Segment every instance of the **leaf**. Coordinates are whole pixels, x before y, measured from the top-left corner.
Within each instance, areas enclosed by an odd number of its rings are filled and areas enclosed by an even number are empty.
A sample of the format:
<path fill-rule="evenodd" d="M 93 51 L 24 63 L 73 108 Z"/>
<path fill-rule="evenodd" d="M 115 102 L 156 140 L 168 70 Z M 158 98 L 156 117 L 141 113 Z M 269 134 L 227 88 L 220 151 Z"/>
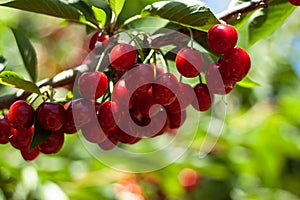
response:
<path fill-rule="evenodd" d="M 256 43 L 258 41 L 264 38 L 273 32 L 286 21 L 286 20 L 292 13 L 295 9 L 296 7 L 291 5 L 288 1 L 284 0 L 273 0 L 268 6 L 268 7 L 255 13 L 257 15 L 256 16 L 252 21 L 249 26 L 249 47 Z"/>
<path fill-rule="evenodd" d="M 262 86 L 258 83 L 254 81 L 248 77 L 245 78 L 241 81 L 236 83 L 238 84 L 236 85 L 242 86 L 240 87 L 249 88 L 258 87 Z"/>
<path fill-rule="evenodd" d="M 83 1 L 80 0 L 71 4 L 69 5 L 71 5 L 77 9 L 81 11 L 81 12 L 84 16 L 86 21 L 88 21 L 97 26 L 98 24 L 96 17 L 92 9 L 88 4 Z"/>
<path fill-rule="evenodd" d="M 55 0 L 16 0 L 0 4 L 0 6 L 2 6 L 14 8 L 26 11 L 39 13 L 56 17 L 72 20 L 79 21 L 82 17 L 82 15 L 79 10 L 78 10 L 71 5 L 66 3 L 65 1 Z"/>
<path fill-rule="evenodd" d="M 150 5 L 146 6 L 143 10 L 141 14 L 143 17 L 148 16 L 152 16 L 159 17 L 170 20 L 172 22 L 188 27 L 207 32 L 210 27 L 215 24 L 220 23 L 214 15 L 206 4 L 200 1 L 191 0 L 189 1 L 164 1 L 156 2 Z"/>
<path fill-rule="evenodd" d="M 45 130 L 40 127 L 39 122 L 38 124 L 35 116 L 34 125 L 34 133 L 33 138 L 31 142 L 30 149 L 31 150 L 38 146 L 48 139 L 51 136 L 52 132 L 50 131 Z"/>
<path fill-rule="evenodd" d="M 28 38 L 24 35 L 24 33 L 19 30 L 11 28 L 12 31 L 16 40 L 22 59 L 26 69 L 28 72 L 31 78 L 35 83 L 37 78 L 36 76 L 36 72 L 37 60 L 36 53 L 31 43 Z"/>
<path fill-rule="evenodd" d="M 36 84 L 33 83 L 29 81 L 24 80 L 22 76 L 19 74 L 15 72 L 11 71 L 5 71 L 1 73 L 0 74 L 0 84 L 1 84 L 12 87 L 22 89 L 29 92 L 35 93 L 40 95 L 41 94 L 39 89 Z"/>
<path fill-rule="evenodd" d="M 92 8 L 94 7 L 95 7 L 104 11 L 106 15 L 106 21 L 104 26 L 105 26 L 109 25 L 112 15 L 112 11 L 110 5 L 104 0 L 87 0 L 87 3 L 90 5 L 95 13 L 96 17 L 97 20 L 99 16 L 97 16 L 97 11 L 96 13 L 94 9 Z"/>
<path fill-rule="evenodd" d="M 8 62 L 7 61 L 3 56 L 0 56 L 0 74 L 6 67 Z"/>
<path fill-rule="evenodd" d="M 117 18 L 121 12 L 125 3 L 125 0 L 109 0 L 109 2 L 110 6 L 114 13 L 115 13 L 116 17 Z"/>
<path fill-rule="evenodd" d="M 104 26 L 105 26 L 106 20 L 106 15 L 105 11 L 94 6 L 92 6 L 92 9 L 95 15 L 96 20 L 102 24 Z"/>

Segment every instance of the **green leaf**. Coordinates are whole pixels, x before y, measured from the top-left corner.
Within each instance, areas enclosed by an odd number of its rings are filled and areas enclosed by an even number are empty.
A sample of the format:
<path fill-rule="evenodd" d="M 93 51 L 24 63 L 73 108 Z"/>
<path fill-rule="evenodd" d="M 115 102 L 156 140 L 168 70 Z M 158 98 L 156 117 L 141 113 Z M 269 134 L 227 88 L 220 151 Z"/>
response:
<path fill-rule="evenodd" d="M 256 43 L 258 41 L 264 38 L 273 32 L 286 21 L 286 20 L 292 13 L 295 9 L 296 7 L 291 5 L 288 1 L 284 0 L 273 0 L 268 6 L 268 7 L 261 10 L 253 14 L 256 14 L 256 16 L 252 21 L 249 26 L 249 44 L 248 42 L 249 47 Z"/>
<path fill-rule="evenodd" d="M 117 18 L 121 12 L 125 3 L 125 0 L 109 0 L 109 2 L 110 6 L 114 13 L 115 13 L 116 17 Z"/>
<path fill-rule="evenodd" d="M 12 87 L 22 89 L 29 92 L 35 93 L 40 95 L 41 94 L 39 89 L 36 84 L 33 83 L 29 81 L 24 80 L 22 76 L 19 74 L 15 72 L 11 71 L 5 71 L 1 73 L 0 74 L 0 84 L 1 84 Z"/>
<path fill-rule="evenodd" d="M 36 119 L 35 117 L 34 124 L 34 133 L 33 138 L 31 142 L 30 149 L 31 150 L 38 146 L 48 139 L 51 136 L 52 132 L 50 131 L 45 130 L 40 127 L 39 122 L 38 124 Z"/>
<path fill-rule="evenodd" d="M 3 56 L 0 56 L 0 74 L 6 67 L 8 62 L 7 61 Z"/>
<path fill-rule="evenodd" d="M 36 82 L 37 77 L 36 76 L 36 72 L 37 60 L 36 53 L 31 43 L 24 33 L 19 30 L 11 28 L 12 31 L 16 40 L 22 59 L 26 69 L 28 72 L 32 80 L 32 81 Z"/>
<path fill-rule="evenodd" d="M 97 20 L 99 16 L 96 15 L 98 15 L 93 8 L 94 7 L 95 7 L 104 11 L 106 15 L 106 21 L 104 26 L 105 26 L 109 25 L 112 15 L 112 11 L 110 5 L 104 0 L 87 0 L 87 2 L 92 8 L 95 13 L 96 17 Z"/>
<path fill-rule="evenodd" d="M 104 26 L 105 26 L 106 20 L 106 15 L 105 11 L 94 6 L 92 6 L 92 9 L 95 15 L 96 20 Z"/>
<path fill-rule="evenodd" d="M 236 83 L 238 84 L 236 85 L 242 86 L 240 87 L 249 88 L 258 87 L 262 86 L 258 83 L 254 81 L 248 77 L 245 78 L 241 81 Z"/>
<path fill-rule="evenodd" d="M 88 4 L 83 1 L 78 1 L 76 2 L 75 2 L 71 4 L 69 5 L 71 5 L 77 9 L 81 11 L 81 12 L 84 16 L 86 21 L 88 21 L 97 26 L 98 24 L 96 17 L 92 9 Z"/>
<path fill-rule="evenodd" d="M 215 24 L 220 23 L 213 13 L 211 11 L 207 5 L 200 1 L 192 0 L 190 1 L 164 1 L 156 2 L 150 5 L 146 6 L 143 10 L 141 14 L 143 17 L 148 16 L 152 16 L 159 17 L 170 20 L 171 22 L 179 24 L 188 27 L 207 32 L 210 27 Z"/>
<path fill-rule="evenodd" d="M 79 10 L 78 10 L 71 5 L 66 3 L 65 1 L 55 0 L 15 0 L 9 2 L 0 4 L 0 6 L 2 6 L 14 8 L 26 11 L 39 13 L 61 18 L 78 21 L 82 18 L 82 15 Z"/>

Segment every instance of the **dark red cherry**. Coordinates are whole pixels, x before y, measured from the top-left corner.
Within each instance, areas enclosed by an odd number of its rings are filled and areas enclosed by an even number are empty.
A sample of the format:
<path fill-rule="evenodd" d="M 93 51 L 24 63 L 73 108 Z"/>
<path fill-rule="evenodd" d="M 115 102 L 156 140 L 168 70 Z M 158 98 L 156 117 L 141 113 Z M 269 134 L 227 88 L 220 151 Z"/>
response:
<path fill-rule="evenodd" d="M 207 34 L 207 40 L 208 44 L 212 51 L 213 51 L 218 54 L 223 54 L 228 52 L 234 48 L 237 42 L 238 38 L 238 34 L 236 30 L 232 25 L 226 24 L 216 24 L 210 28 Z"/>
<path fill-rule="evenodd" d="M 61 128 L 64 133 L 68 134 L 72 134 L 77 132 L 77 131 L 74 120 L 73 115 L 72 108 L 71 103 L 72 105 L 72 101 L 70 101 L 64 105 L 65 111 L 66 109 L 65 116 L 65 122 L 62 128 Z"/>
<path fill-rule="evenodd" d="M 180 89 L 179 83 L 177 79 L 173 74 L 169 73 L 165 73 L 158 76 L 153 85 L 152 90 L 153 96 L 157 103 L 162 105 L 165 106 L 170 105 L 176 98 L 176 96 Z"/>
<path fill-rule="evenodd" d="M 106 151 L 114 149 L 118 143 L 118 140 L 113 137 L 110 134 L 103 142 L 99 143 L 98 142 L 98 146 L 103 150 Z"/>
<path fill-rule="evenodd" d="M 24 160 L 29 161 L 31 161 L 38 157 L 38 156 L 40 152 L 38 147 L 35 148 L 30 151 L 28 147 L 28 149 L 23 149 L 21 150 L 21 154 Z"/>
<path fill-rule="evenodd" d="M 98 120 L 93 120 L 87 124 L 83 126 L 81 130 L 83 135 L 86 140 L 92 143 L 100 143 L 104 141 L 107 137 L 109 133 L 109 131 L 101 128 L 99 123 Z"/>
<path fill-rule="evenodd" d="M 154 98 L 152 94 L 152 88 L 151 88 L 145 93 L 140 95 L 136 102 L 136 106 L 133 107 L 134 110 L 135 108 L 136 113 L 142 113 L 140 114 L 146 117 L 150 117 L 155 115 L 159 112 L 162 107 L 161 105 L 157 104 L 155 99 Z"/>
<path fill-rule="evenodd" d="M 186 119 L 186 110 L 182 110 L 184 111 L 181 111 L 173 113 L 168 113 L 169 123 L 169 128 L 172 129 L 176 129 L 182 126 L 183 122 L 184 123 Z"/>
<path fill-rule="evenodd" d="M 109 37 L 103 33 L 96 31 L 98 32 L 95 32 L 92 36 L 90 40 L 89 47 L 90 50 L 93 50 L 94 49 L 97 42 L 102 42 L 105 48 L 106 46 L 107 48 L 108 42 Z"/>
<path fill-rule="evenodd" d="M 300 6 L 300 0 L 289 0 L 290 3 L 295 6 Z"/>
<path fill-rule="evenodd" d="M 28 149 L 31 143 L 33 137 L 34 131 L 33 127 L 30 128 L 24 131 L 21 131 L 13 128 L 11 129 L 11 133 L 10 142 L 12 146 L 16 148 L 21 150 L 22 149 Z"/>
<path fill-rule="evenodd" d="M 178 52 L 176 57 L 175 60 L 177 69 L 181 75 L 190 78 L 198 76 L 201 72 L 203 67 L 204 61 L 202 54 L 199 51 L 190 49 L 188 48 L 183 48 Z"/>
<path fill-rule="evenodd" d="M 130 144 L 134 143 L 137 139 L 137 137 L 136 137 L 131 134 L 129 134 L 122 130 L 120 127 L 117 126 L 110 131 L 110 136 L 114 138 L 120 142 L 126 144 Z"/>
<path fill-rule="evenodd" d="M 196 97 L 192 103 L 192 105 L 196 110 L 201 111 L 205 111 L 209 109 L 212 105 L 214 100 L 214 98 L 213 94 L 210 94 L 209 90 L 206 84 L 200 83 L 194 87 L 194 91 L 196 95 Z"/>
<path fill-rule="evenodd" d="M 45 102 L 41 104 L 40 104 L 36 111 L 36 114 L 37 120 L 40 126 L 44 129 L 50 131 L 56 131 L 60 129 L 61 129 L 64 124 L 65 120 L 65 111 L 64 107 L 61 104 L 57 103 L 49 102 Z"/>
<path fill-rule="evenodd" d="M 114 128 L 117 124 L 120 116 L 119 109 L 118 105 L 114 102 L 110 101 L 106 101 L 99 107 L 98 112 L 98 120 L 102 128 L 106 130 L 110 130 Z"/>
<path fill-rule="evenodd" d="M 26 102 L 22 100 L 19 100 L 15 102 L 10 106 L 8 114 L 8 119 L 11 126 L 16 129 L 21 130 L 26 130 L 32 126 L 34 121 L 34 110 L 32 106 Z"/>
<path fill-rule="evenodd" d="M 60 151 L 64 143 L 64 133 L 61 131 L 55 131 L 57 132 L 52 132 L 52 133 L 48 139 L 46 140 L 41 144 L 38 147 L 40 151 L 41 152 L 45 154 L 54 154 Z"/>
<path fill-rule="evenodd" d="M 129 101 L 130 95 L 125 83 L 125 81 L 124 79 L 120 79 L 114 86 L 112 94 L 112 101 L 116 102 L 118 105 L 129 106 L 125 104 L 129 103 Z"/>
<path fill-rule="evenodd" d="M 80 95 L 84 98 L 89 99 L 93 99 L 91 100 L 97 99 L 104 95 L 108 87 L 108 79 L 106 75 L 102 72 L 85 72 L 79 77 L 78 84 L 78 88 Z"/>
<path fill-rule="evenodd" d="M 111 66 L 117 70 L 121 71 L 128 70 L 133 67 L 134 63 L 136 62 L 137 56 L 136 48 L 129 44 L 118 44 L 111 50 L 109 59 L 110 59 Z"/>
<path fill-rule="evenodd" d="M 73 117 L 76 127 L 80 128 L 91 121 L 94 118 L 96 118 L 96 115 L 95 104 L 92 102 L 82 98 L 78 98 L 80 99 L 73 100 L 71 106 Z"/>
<path fill-rule="evenodd" d="M 11 127 L 7 119 L 5 118 L 1 118 L 0 121 L 0 144 L 5 144 L 9 142 L 9 138 L 11 135 Z"/>

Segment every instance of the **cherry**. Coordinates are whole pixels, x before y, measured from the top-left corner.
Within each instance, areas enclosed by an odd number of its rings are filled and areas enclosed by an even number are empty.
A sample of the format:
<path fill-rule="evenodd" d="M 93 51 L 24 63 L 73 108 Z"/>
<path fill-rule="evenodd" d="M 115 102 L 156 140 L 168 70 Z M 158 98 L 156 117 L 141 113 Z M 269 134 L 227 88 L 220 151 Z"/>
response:
<path fill-rule="evenodd" d="M 178 52 L 176 57 L 175 60 L 177 69 L 179 72 L 181 74 L 186 77 L 190 78 L 198 76 L 202 70 L 204 62 L 203 56 L 202 55 L 199 51 L 190 49 L 188 48 L 183 48 Z"/>
<path fill-rule="evenodd" d="M 140 114 L 146 117 L 150 117 L 155 115 L 159 112 L 162 107 L 162 106 L 157 104 L 155 99 L 154 98 L 152 94 L 152 88 L 150 88 L 147 93 L 141 94 L 137 100 L 136 102 L 136 106 L 132 107 L 135 109 L 136 113 L 142 113 Z"/>
<path fill-rule="evenodd" d="M 241 48 L 235 48 L 223 55 L 220 59 L 218 63 L 220 65 L 219 69 L 222 76 L 225 79 L 237 82 L 242 80 L 247 74 L 250 68 L 251 64 L 250 56 L 249 55 L 246 51 Z"/>
<path fill-rule="evenodd" d="M 117 140 L 122 143 L 127 144 L 132 144 L 136 142 L 137 142 L 138 137 L 133 136 L 130 134 L 128 134 L 119 127 L 117 126 L 111 130 L 110 133 L 111 137 L 115 138 Z"/>
<path fill-rule="evenodd" d="M 60 129 L 61 129 L 64 124 L 65 120 L 65 111 L 64 107 L 60 104 L 51 102 L 42 102 L 44 103 L 40 104 L 36 111 L 36 117 L 38 122 L 43 129 L 50 131 L 56 131 Z"/>
<path fill-rule="evenodd" d="M 205 111 L 209 109 L 212 105 L 214 100 L 214 96 L 210 94 L 208 88 L 206 84 L 200 83 L 194 87 L 194 91 L 196 95 L 196 97 L 192 103 L 192 105 L 196 110 L 201 111 Z"/>
<path fill-rule="evenodd" d="M 40 152 L 38 147 L 35 148 L 30 151 L 28 147 L 28 149 L 23 149 L 21 150 L 21 154 L 24 160 L 29 161 L 31 161 L 38 157 L 38 156 Z"/>
<path fill-rule="evenodd" d="M 34 121 L 34 110 L 32 106 L 26 102 L 22 100 L 19 100 L 15 102 L 10 106 L 8 114 L 8 119 L 11 126 L 16 129 L 21 130 L 26 130 L 32 126 Z"/>
<path fill-rule="evenodd" d="M 73 112 L 72 116 L 76 126 L 77 127 L 79 128 L 90 122 L 93 118 L 96 118 L 96 111 L 93 103 L 85 99 L 81 98 L 75 100 L 73 100 L 71 106 L 72 114 Z"/>
<path fill-rule="evenodd" d="M 87 124 L 83 126 L 81 130 L 83 135 L 86 140 L 92 143 L 100 143 L 104 141 L 106 139 L 109 132 L 109 131 L 102 129 L 99 124 L 97 120 L 93 120 Z"/>
<path fill-rule="evenodd" d="M 130 95 L 125 83 L 125 81 L 124 79 L 120 79 L 114 86 L 112 94 L 112 101 L 116 102 L 118 105 L 122 105 L 129 106 L 125 104 L 128 103 L 129 103 L 129 95 Z"/>
<path fill-rule="evenodd" d="M 300 0 L 289 0 L 290 3 L 295 6 L 300 6 Z"/>
<path fill-rule="evenodd" d="M 65 116 L 65 122 L 62 128 L 60 129 L 62 129 L 64 133 L 68 134 L 72 134 L 77 132 L 77 131 L 74 120 L 73 115 L 72 108 L 71 103 L 72 105 L 72 101 L 70 101 L 64 105 L 65 111 L 66 109 Z"/>
<path fill-rule="evenodd" d="M 185 122 L 186 118 L 186 110 L 182 110 L 184 111 L 181 111 L 173 113 L 168 113 L 169 123 L 169 128 L 172 129 L 176 129 L 178 128 Z"/>
<path fill-rule="evenodd" d="M 147 126 L 144 127 L 142 131 L 142 135 L 145 137 L 154 137 L 158 136 L 162 134 L 166 131 L 169 126 L 169 120 L 165 111 L 160 111 L 155 115 L 151 117 L 150 122 Z"/>
<path fill-rule="evenodd" d="M 117 144 L 118 144 L 118 140 L 113 137 L 110 134 L 103 142 L 99 143 L 98 142 L 98 146 L 103 150 L 106 151 L 114 149 Z"/>
<path fill-rule="evenodd" d="M 180 183 L 185 189 L 190 190 L 191 190 L 197 187 L 200 183 L 200 177 L 198 173 L 194 170 L 189 168 L 184 168 L 186 169 L 181 170 L 178 176 L 178 177 Z"/>
<path fill-rule="evenodd" d="M 11 127 L 7 119 L 6 118 L 2 118 L 1 120 L 0 118 L 0 144 L 5 144 L 9 142 L 9 138 L 11 135 Z"/>
<path fill-rule="evenodd" d="M 90 99 L 97 99 L 104 95 L 108 87 L 108 79 L 106 75 L 102 72 L 86 72 L 82 74 L 81 75 L 78 80 L 78 89 L 80 94 L 83 98 Z"/>
<path fill-rule="evenodd" d="M 95 32 L 92 36 L 90 40 L 89 47 L 90 50 L 93 50 L 94 49 L 97 42 L 103 42 L 104 47 L 107 47 L 108 43 L 108 41 L 109 37 L 103 33 L 96 31 L 98 32 Z"/>
<path fill-rule="evenodd" d="M 222 77 L 222 75 L 219 70 L 219 65 L 216 63 L 211 63 L 207 68 L 205 74 L 205 76 L 206 82 L 210 92 L 216 94 L 220 94 L 222 95 L 230 93 L 234 87 L 235 87 L 236 83 L 235 81 L 228 80 Z"/>
<path fill-rule="evenodd" d="M 102 128 L 106 130 L 110 130 L 114 128 L 118 122 L 119 120 L 119 114 L 121 113 L 118 113 L 119 109 L 118 105 L 114 102 L 110 101 L 106 101 L 99 107 L 98 112 L 98 120 Z"/>
<path fill-rule="evenodd" d="M 109 59 L 110 59 L 111 66 L 117 70 L 121 71 L 128 70 L 133 67 L 134 63 L 136 62 L 137 56 L 136 48 L 129 44 L 118 44 L 111 50 Z"/>
<path fill-rule="evenodd" d="M 232 25 L 226 24 L 216 24 L 210 28 L 207 34 L 207 40 L 208 44 L 212 51 L 213 51 L 218 54 L 222 54 L 226 53 L 234 48 L 237 42 L 238 38 L 238 34 L 236 30 Z"/>
<path fill-rule="evenodd" d="M 11 133 L 10 142 L 12 146 L 16 148 L 21 150 L 22 149 L 28 149 L 31 143 L 33 137 L 34 131 L 33 127 L 32 127 L 28 129 L 24 131 L 24 130 L 21 131 L 13 128 L 11 129 Z"/>
<path fill-rule="evenodd" d="M 195 97 L 195 94 L 193 88 L 188 84 L 187 84 L 180 82 L 180 91 L 178 92 L 176 100 L 174 101 L 169 105 L 164 108 L 170 113 L 173 112 L 178 112 L 187 108 L 187 106 L 191 104 L 193 101 Z"/>
<path fill-rule="evenodd" d="M 158 103 L 164 106 L 170 105 L 176 98 L 176 96 L 178 92 L 180 89 L 179 83 L 177 79 L 173 74 L 169 73 L 164 73 L 160 75 L 159 75 L 155 81 L 155 82 L 153 85 L 152 90 L 153 96 L 157 103 Z"/>
<path fill-rule="evenodd" d="M 52 132 L 52 133 L 48 139 L 46 140 L 41 144 L 38 147 L 40 151 L 41 152 L 45 154 L 54 154 L 60 151 L 63 145 L 64 141 L 64 133 L 60 131 L 54 131 L 56 132 Z"/>

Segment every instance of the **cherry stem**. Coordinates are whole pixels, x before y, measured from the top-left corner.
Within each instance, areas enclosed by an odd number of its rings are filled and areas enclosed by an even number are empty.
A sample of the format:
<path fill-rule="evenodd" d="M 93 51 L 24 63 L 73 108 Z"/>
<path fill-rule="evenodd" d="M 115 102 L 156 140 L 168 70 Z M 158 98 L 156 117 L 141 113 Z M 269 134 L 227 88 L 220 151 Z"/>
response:
<path fill-rule="evenodd" d="M 158 55 L 162 63 L 163 67 L 165 67 L 166 68 L 168 73 L 170 73 L 170 70 L 167 62 L 162 51 L 159 49 L 157 49 L 158 53 Z"/>
<path fill-rule="evenodd" d="M 146 64 L 152 57 L 155 51 L 156 50 L 152 49 L 151 50 L 148 55 L 143 62 L 143 64 Z"/>
<path fill-rule="evenodd" d="M 117 30 L 121 29 L 129 24 L 134 21 L 143 17 L 140 15 L 136 15 L 128 19 L 122 24 L 117 28 Z"/>
<path fill-rule="evenodd" d="M 203 81 L 202 83 L 202 77 L 200 73 L 198 77 L 199 77 L 199 81 L 202 85 Z"/>
<path fill-rule="evenodd" d="M 183 77 L 184 76 L 180 75 L 179 80 L 180 84 L 182 81 Z"/>
<path fill-rule="evenodd" d="M 129 43 L 131 43 L 133 41 L 140 56 L 142 61 L 144 61 L 145 57 L 144 59 L 144 55 L 141 47 L 139 43 L 136 39 L 137 36 L 135 36 L 131 33 L 127 32 L 126 33 L 131 39 Z"/>
<path fill-rule="evenodd" d="M 191 28 L 187 28 L 190 34 L 191 40 L 190 39 L 191 45 L 191 49 L 193 49 L 194 38 L 192 29 Z"/>

